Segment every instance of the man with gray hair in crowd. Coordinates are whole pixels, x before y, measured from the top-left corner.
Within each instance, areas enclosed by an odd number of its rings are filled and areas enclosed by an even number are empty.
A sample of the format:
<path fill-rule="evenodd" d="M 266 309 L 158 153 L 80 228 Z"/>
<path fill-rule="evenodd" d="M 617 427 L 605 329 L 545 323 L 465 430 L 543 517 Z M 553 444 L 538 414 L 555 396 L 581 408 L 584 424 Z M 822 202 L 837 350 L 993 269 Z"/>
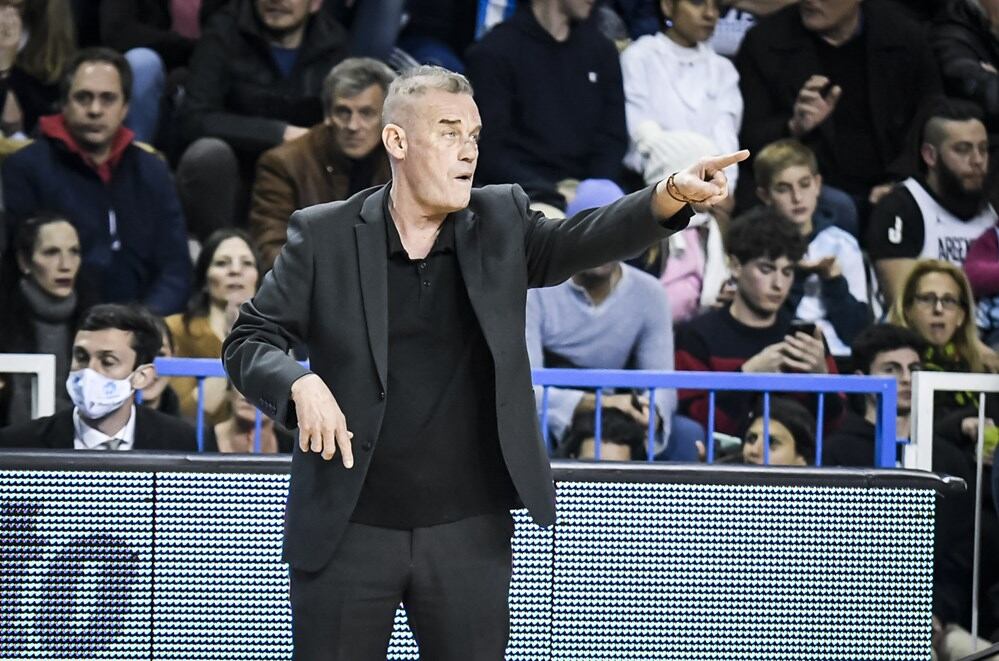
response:
<path fill-rule="evenodd" d="M 512 572 L 512 509 L 526 506 L 537 523 L 548 526 L 555 521 L 555 496 L 549 460 L 541 440 L 525 341 L 526 288 L 558 284 L 576 272 L 631 255 L 683 228 L 692 214 L 688 203 L 717 204 L 728 194 L 724 168 L 749 156 L 746 151 L 701 160 L 661 182 L 600 209 L 588 209 L 563 220 L 551 220 L 530 210 L 528 196 L 515 184 L 472 189 L 482 123 L 467 79 L 439 67 L 416 67 L 393 81 L 386 98 L 381 136 L 392 168 L 392 182 L 342 201 L 310 207 L 292 215 L 287 242 L 253 300 L 244 304 L 222 351 L 227 372 L 238 390 L 270 417 L 298 431 L 288 495 L 283 559 L 289 563 L 294 659 L 357 661 L 385 658 L 398 603 L 404 603 L 422 658 L 438 661 L 502 660 L 509 631 L 508 591 Z M 311 362 L 308 369 L 287 354 L 290 347 L 306 344 Z"/>
<path fill-rule="evenodd" d="M 287 238 L 289 216 L 296 210 L 316 204 L 344 199 L 363 189 L 388 182 L 390 174 L 388 160 L 381 142 L 381 115 L 387 88 L 396 75 L 386 64 L 371 58 L 349 58 L 335 66 L 325 78 L 322 90 L 324 122 L 313 127 L 303 136 L 265 152 L 258 161 L 250 214 L 250 226 L 253 238 L 260 252 L 264 270 L 270 269 Z"/>

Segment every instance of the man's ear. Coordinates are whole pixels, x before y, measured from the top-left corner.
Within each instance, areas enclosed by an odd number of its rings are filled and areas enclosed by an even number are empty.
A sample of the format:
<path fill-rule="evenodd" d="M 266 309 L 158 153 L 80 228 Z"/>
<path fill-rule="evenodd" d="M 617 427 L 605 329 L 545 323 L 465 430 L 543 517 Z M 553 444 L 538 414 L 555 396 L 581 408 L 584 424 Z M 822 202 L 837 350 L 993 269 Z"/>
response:
<path fill-rule="evenodd" d="M 925 164 L 929 167 L 935 167 L 937 163 L 938 155 L 936 147 L 929 143 L 923 143 L 920 148 L 920 155 Z"/>
<path fill-rule="evenodd" d="M 771 203 L 771 197 L 768 190 L 762 186 L 756 187 L 756 192 L 757 196 L 765 205 L 769 206 Z"/>
<path fill-rule="evenodd" d="M 22 254 L 18 251 L 16 254 L 16 259 L 19 271 L 22 273 L 26 274 L 30 272 L 30 264 L 24 258 Z"/>
<path fill-rule="evenodd" d="M 389 156 L 398 160 L 404 160 L 407 150 L 407 141 L 405 129 L 396 124 L 390 123 L 385 125 L 382 131 L 382 141 Z"/>
<path fill-rule="evenodd" d="M 153 363 L 148 363 L 139 366 L 133 373 L 130 380 L 132 387 L 136 390 L 143 390 L 154 382 L 157 377 L 157 372 Z"/>

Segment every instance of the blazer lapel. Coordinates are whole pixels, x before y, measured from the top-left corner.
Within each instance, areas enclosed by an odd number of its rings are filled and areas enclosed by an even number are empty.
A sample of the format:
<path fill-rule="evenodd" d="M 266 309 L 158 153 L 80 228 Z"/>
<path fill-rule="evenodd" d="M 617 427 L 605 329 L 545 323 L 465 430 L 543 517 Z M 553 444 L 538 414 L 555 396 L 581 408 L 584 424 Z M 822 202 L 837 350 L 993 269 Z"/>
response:
<path fill-rule="evenodd" d="M 369 344 L 383 391 L 387 385 L 388 336 L 387 247 L 385 223 L 389 221 L 383 214 L 384 197 L 388 190 L 387 186 L 366 198 L 360 214 L 364 222 L 355 226 L 358 265 L 364 313 Z"/>
<path fill-rule="evenodd" d="M 483 334 L 492 352 L 490 315 L 493 309 L 488 302 L 489 291 L 485 284 L 482 248 L 475 214 L 467 208 L 453 214 L 452 221 L 454 223 L 456 252 L 462 276 L 469 298 Z"/>

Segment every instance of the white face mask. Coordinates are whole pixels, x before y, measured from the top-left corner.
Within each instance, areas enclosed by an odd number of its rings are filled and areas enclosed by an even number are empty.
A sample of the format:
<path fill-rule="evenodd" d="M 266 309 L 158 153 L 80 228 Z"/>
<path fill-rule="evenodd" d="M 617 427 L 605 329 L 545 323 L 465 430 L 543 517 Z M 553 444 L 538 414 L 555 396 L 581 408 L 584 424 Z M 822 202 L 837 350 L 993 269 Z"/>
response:
<path fill-rule="evenodd" d="M 109 378 L 90 368 L 85 368 L 70 372 L 66 384 L 67 391 L 71 399 L 82 415 L 89 419 L 99 419 L 120 408 L 129 398 L 132 394 L 133 390 L 130 377 L 118 380 Z"/>

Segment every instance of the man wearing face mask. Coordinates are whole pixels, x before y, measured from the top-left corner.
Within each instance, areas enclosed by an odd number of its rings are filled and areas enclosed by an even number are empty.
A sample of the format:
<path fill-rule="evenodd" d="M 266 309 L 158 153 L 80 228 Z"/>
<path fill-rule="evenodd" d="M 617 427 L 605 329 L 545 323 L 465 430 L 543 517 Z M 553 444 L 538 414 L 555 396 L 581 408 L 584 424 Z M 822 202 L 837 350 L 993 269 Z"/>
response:
<path fill-rule="evenodd" d="M 148 386 L 157 377 L 152 362 L 161 345 L 161 335 L 152 317 L 141 308 L 116 304 L 96 305 L 85 314 L 73 341 L 71 371 L 65 385 L 75 408 L 0 430 L 0 448 L 111 450 L 197 451 L 194 429 L 185 422 L 134 404 L 135 392 Z"/>

